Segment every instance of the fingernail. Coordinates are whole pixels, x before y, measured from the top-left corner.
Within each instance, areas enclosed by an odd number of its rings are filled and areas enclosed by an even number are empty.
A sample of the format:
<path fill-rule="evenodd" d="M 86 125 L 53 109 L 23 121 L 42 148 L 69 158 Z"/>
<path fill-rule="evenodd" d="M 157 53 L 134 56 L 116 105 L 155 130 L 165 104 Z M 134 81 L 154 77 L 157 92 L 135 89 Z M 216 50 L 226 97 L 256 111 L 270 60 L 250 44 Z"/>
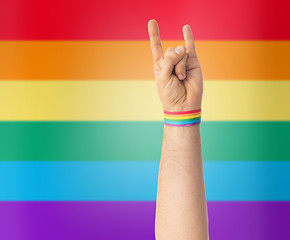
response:
<path fill-rule="evenodd" d="M 184 50 L 183 46 L 177 46 L 179 47 L 175 48 L 175 52 L 178 54 L 183 54 Z"/>
<path fill-rule="evenodd" d="M 182 74 L 178 74 L 178 78 L 181 79 L 183 79 L 183 75 Z"/>

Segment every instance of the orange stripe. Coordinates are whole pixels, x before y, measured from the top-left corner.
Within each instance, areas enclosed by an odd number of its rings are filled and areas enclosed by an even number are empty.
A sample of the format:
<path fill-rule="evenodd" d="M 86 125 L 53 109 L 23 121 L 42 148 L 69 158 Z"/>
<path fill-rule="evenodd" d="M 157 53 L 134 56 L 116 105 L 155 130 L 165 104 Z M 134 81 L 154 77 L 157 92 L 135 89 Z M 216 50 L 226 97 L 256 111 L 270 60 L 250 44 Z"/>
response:
<path fill-rule="evenodd" d="M 0 79 L 11 80 L 23 80 L 27 79 L 32 80 L 101 80 L 106 80 L 110 79 L 119 80 L 143 80 L 154 79 L 152 58 L 151 53 L 150 46 L 148 41 L 0 41 Z M 290 57 L 290 41 L 197 41 L 196 45 L 203 71 L 205 80 L 290 80 L 290 75 L 289 61 Z M 164 50 L 170 46 L 176 46 L 184 43 L 181 41 L 164 41 L 163 46 Z"/>

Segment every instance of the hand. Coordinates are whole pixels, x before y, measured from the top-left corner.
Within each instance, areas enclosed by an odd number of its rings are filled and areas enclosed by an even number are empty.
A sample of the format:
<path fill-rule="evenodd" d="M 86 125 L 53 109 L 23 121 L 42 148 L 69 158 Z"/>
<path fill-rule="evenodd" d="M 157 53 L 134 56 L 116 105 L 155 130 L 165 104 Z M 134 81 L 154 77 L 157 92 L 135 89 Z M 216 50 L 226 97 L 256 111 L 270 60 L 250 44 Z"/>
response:
<path fill-rule="evenodd" d="M 194 41 L 191 29 L 189 25 L 183 25 L 183 34 L 185 41 L 186 49 L 182 45 L 176 48 L 172 47 L 168 48 L 163 57 L 163 51 L 157 22 L 152 18 L 148 23 L 148 29 L 153 57 L 154 70 L 155 80 L 159 96 L 164 109 L 167 111 L 187 111 L 201 108 L 203 91 L 203 79 L 201 67 L 196 54 Z"/>

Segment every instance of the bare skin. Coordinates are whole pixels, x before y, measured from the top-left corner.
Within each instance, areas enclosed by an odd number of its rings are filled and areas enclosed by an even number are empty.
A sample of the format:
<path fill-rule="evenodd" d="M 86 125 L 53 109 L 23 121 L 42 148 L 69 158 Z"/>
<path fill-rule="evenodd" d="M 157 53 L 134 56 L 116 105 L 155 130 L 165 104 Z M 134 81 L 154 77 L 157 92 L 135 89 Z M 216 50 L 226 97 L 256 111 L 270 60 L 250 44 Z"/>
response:
<path fill-rule="evenodd" d="M 157 240 L 208 240 L 208 222 L 202 159 L 202 153 L 200 137 L 200 125 L 180 127 L 170 126 L 164 125 L 162 150 L 159 171 L 156 208 L 155 229 L 155 235 Z M 171 112 L 193 110 L 201 108 L 203 91 L 203 79 L 201 67 L 196 54 L 194 41 L 191 29 L 189 25 L 184 25 L 182 29 L 185 42 L 185 46 L 173 47 L 167 49 L 164 54 L 160 38 L 158 25 L 155 19 L 151 19 L 148 23 L 148 30 L 152 52 L 155 80 L 159 96 L 164 110 Z"/>

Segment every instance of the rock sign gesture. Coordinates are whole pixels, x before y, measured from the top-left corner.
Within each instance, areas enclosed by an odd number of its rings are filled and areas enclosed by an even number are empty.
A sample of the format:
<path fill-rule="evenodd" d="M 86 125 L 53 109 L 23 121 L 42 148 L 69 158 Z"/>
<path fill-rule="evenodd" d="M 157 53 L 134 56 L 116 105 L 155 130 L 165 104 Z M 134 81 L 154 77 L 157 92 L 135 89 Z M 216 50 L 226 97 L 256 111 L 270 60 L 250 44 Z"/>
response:
<path fill-rule="evenodd" d="M 161 102 L 165 111 L 186 111 L 200 108 L 202 103 L 203 87 L 203 79 L 201 67 L 196 53 L 194 40 L 191 29 L 189 25 L 184 25 L 182 29 L 186 48 L 182 46 L 175 47 L 170 47 L 166 50 L 164 56 L 158 26 L 156 19 L 151 19 L 148 23 L 148 29 L 153 57 L 154 71 L 156 85 Z"/>

